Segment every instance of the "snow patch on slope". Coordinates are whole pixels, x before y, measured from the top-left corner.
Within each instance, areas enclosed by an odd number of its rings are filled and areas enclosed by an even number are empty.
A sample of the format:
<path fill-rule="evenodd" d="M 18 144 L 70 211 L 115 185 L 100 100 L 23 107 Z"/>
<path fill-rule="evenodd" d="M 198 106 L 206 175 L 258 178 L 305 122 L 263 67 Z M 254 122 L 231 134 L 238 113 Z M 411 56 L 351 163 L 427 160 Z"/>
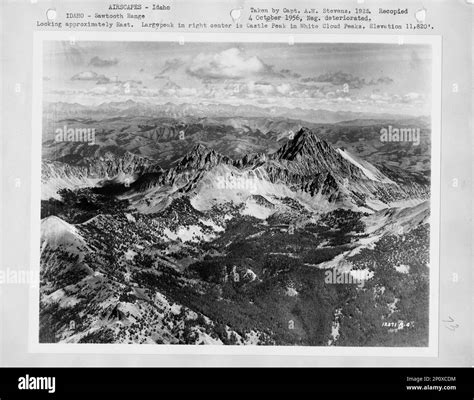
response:
<path fill-rule="evenodd" d="M 78 231 L 77 228 L 70 224 L 55 216 L 51 216 L 41 220 L 41 250 L 43 251 L 47 245 L 52 250 L 60 249 L 69 251 L 70 253 L 81 254 L 87 247 L 85 240 L 83 238 Z"/>
<path fill-rule="evenodd" d="M 410 267 L 407 265 L 397 265 L 399 266 L 395 266 L 396 271 L 400 273 L 407 274 L 410 272 Z"/>
<path fill-rule="evenodd" d="M 362 171 L 366 176 L 368 178 L 374 181 L 380 182 L 380 181 L 373 172 L 366 168 L 358 162 L 347 152 L 346 151 L 339 148 L 340 149 L 337 149 L 340 155 L 345 159 L 362 170 Z"/>
<path fill-rule="evenodd" d="M 242 215 L 246 215 L 254 217 L 258 219 L 264 220 L 266 219 L 274 213 L 274 210 L 273 210 L 258 203 L 255 199 L 251 198 L 246 201 L 245 206 L 245 207 L 241 212 Z"/>
<path fill-rule="evenodd" d="M 182 226 L 178 228 L 176 232 L 171 231 L 169 228 L 165 228 L 163 232 L 165 236 L 169 239 L 174 240 L 180 240 L 183 242 L 188 242 L 197 243 L 201 241 L 209 241 L 215 238 L 216 235 L 203 232 L 202 227 L 197 225 L 191 225 L 187 226 Z"/>
<path fill-rule="evenodd" d="M 359 158 L 351 154 L 345 150 L 338 148 L 337 150 L 342 157 L 360 169 L 368 179 L 378 182 L 386 183 L 390 183 L 394 184 L 395 183 L 383 174 L 374 166 L 366 161 Z"/>
<path fill-rule="evenodd" d="M 312 196 L 304 191 L 293 191 L 288 186 L 283 183 L 272 183 L 268 174 L 263 168 L 256 168 L 255 170 L 241 171 L 231 166 L 225 165 L 219 165 L 205 173 L 201 180 L 197 185 L 192 194 L 190 200 L 192 206 L 197 210 L 202 212 L 209 211 L 214 205 L 230 203 L 236 205 L 245 204 L 246 209 L 246 213 L 259 215 L 263 217 L 262 212 L 266 214 L 267 212 L 255 207 L 251 200 L 260 196 L 266 199 L 272 199 L 271 202 L 278 208 L 279 199 L 288 198 L 295 199 L 308 209 L 317 212 L 327 212 L 334 209 L 335 205 L 328 202 L 324 195 L 319 193 Z M 227 185 L 221 183 L 223 182 L 239 182 L 240 176 L 252 176 L 252 185 Z M 248 199 L 249 205 L 246 204 Z"/>

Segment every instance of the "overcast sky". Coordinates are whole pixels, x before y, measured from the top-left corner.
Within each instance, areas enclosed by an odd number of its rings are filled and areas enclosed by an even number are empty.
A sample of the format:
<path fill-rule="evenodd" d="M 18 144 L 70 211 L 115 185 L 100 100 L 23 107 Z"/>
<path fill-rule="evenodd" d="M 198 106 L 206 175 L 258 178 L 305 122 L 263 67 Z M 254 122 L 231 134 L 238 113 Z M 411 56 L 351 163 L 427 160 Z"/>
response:
<path fill-rule="evenodd" d="M 295 44 L 201 43 L 129 42 L 78 42 L 74 43 L 53 41 L 44 43 L 44 88 L 46 101 L 63 101 L 90 104 L 131 99 L 146 102 L 249 104 L 262 107 L 277 106 L 367 112 L 388 112 L 397 114 L 430 115 L 431 50 L 430 46 L 412 45 L 365 44 Z"/>

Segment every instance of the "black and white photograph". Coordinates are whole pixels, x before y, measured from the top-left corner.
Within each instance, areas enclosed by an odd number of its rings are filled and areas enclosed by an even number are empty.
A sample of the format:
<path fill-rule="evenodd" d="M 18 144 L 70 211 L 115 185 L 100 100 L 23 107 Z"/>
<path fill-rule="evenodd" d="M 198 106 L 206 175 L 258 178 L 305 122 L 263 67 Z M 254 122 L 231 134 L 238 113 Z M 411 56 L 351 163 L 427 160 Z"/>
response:
<path fill-rule="evenodd" d="M 39 344 L 100 344 L 161 346 L 166 345 L 247 346 L 323 348 L 427 348 L 430 344 L 431 314 L 437 319 L 433 284 L 433 235 L 438 214 L 432 203 L 434 169 L 432 124 L 434 55 L 432 44 L 339 41 L 267 42 L 254 35 L 254 39 L 173 41 L 83 40 L 76 38 L 42 41 L 41 215 L 39 248 L 40 266 L 38 331 Z"/>
<path fill-rule="evenodd" d="M 320 0 L 168 0 L 164 2 L 87 0 L 28 0 L 0 2 L 1 37 L 0 119 L 0 400 L 22 398 L 88 398 L 129 395 L 148 398 L 179 394 L 260 394 L 330 398 L 355 395 L 364 398 L 473 398 L 473 175 L 473 32 L 474 0 Z"/>

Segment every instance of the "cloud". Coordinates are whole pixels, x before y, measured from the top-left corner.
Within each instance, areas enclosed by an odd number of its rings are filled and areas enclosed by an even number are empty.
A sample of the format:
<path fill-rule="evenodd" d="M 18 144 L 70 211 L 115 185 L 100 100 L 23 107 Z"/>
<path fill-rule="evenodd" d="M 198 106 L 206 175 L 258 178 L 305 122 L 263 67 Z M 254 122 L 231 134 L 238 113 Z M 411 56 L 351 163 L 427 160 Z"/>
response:
<path fill-rule="evenodd" d="M 108 67 L 112 66 L 117 65 L 119 61 L 115 58 L 111 59 L 104 59 L 97 56 L 94 57 L 89 60 L 89 65 L 91 65 L 95 67 Z"/>
<path fill-rule="evenodd" d="M 87 90 L 87 94 L 95 96 L 106 95 L 134 95 L 139 96 L 144 95 L 147 89 L 142 84 L 142 82 L 133 80 L 119 81 L 121 80 L 111 80 L 106 84 L 99 84 L 91 89 Z"/>
<path fill-rule="evenodd" d="M 404 104 L 405 103 L 422 104 L 425 100 L 425 95 L 415 92 L 411 92 L 406 94 L 401 98 L 401 100 Z"/>
<path fill-rule="evenodd" d="M 237 48 L 231 48 L 218 53 L 210 54 L 199 53 L 190 63 L 187 68 L 187 73 L 195 77 L 205 80 L 232 79 L 238 79 L 269 74 L 274 74 L 272 67 L 264 63 L 261 59 L 256 56 L 246 56 L 242 51 Z"/>
<path fill-rule="evenodd" d="M 118 78 L 118 76 L 107 77 L 102 75 L 103 76 L 100 76 L 96 83 L 98 85 L 119 84 L 127 84 L 125 83 L 136 85 L 141 85 L 142 81 L 133 80 L 129 80 L 123 81 Z"/>
<path fill-rule="evenodd" d="M 338 71 L 336 72 L 330 72 L 320 75 L 316 77 L 310 77 L 302 78 L 300 82 L 307 83 L 325 83 L 337 86 L 341 86 L 347 84 L 350 88 L 355 89 L 360 89 L 367 86 L 384 85 L 391 84 L 394 80 L 386 76 L 375 79 L 367 80 L 342 71 Z"/>
<path fill-rule="evenodd" d="M 91 71 L 86 71 L 76 74 L 70 78 L 72 79 L 71 80 L 91 81 L 93 80 L 97 81 L 105 79 L 107 79 L 104 75 L 100 75 L 95 72 Z"/>
<path fill-rule="evenodd" d="M 301 78 L 301 75 L 292 71 L 289 69 L 282 69 L 279 71 L 281 75 L 285 77 L 297 79 Z"/>
<path fill-rule="evenodd" d="M 282 83 L 282 84 L 276 86 L 276 91 L 282 95 L 284 95 L 288 94 L 291 90 L 292 88 L 290 84 L 286 83 Z"/>
<path fill-rule="evenodd" d="M 174 58 L 172 59 L 166 60 L 162 69 L 155 78 L 156 79 L 161 79 L 164 74 L 178 70 L 184 64 L 182 60 L 178 58 Z"/>
<path fill-rule="evenodd" d="M 179 85 L 175 83 L 175 82 L 168 78 L 165 84 L 159 90 L 159 94 L 166 96 L 180 96 L 186 88 L 184 89 Z"/>
<path fill-rule="evenodd" d="M 107 84 L 114 80 L 112 79 L 111 79 L 105 76 L 101 75 L 98 79 L 96 83 L 97 84 Z"/>
<path fill-rule="evenodd" d="M 85 71 L 77 74 L 72 77 L 71 76 L 71 80 L 86 81 L 95 81 L 97 85 L 101 86 L 110 85 L 140 85 L 143 83 L 140 81 L 132 80 L 128 80 L 124 81 L 119 79 L 118 76 L 114 76 L 108 77 L 108 76 L 91 71 Z"/>
<path fill-rule="evenodd" d="M 422 105 L 427 104 L 427 100 L 425 95 L 420 93 L 412 92 L 407 93 L 403 95 L 396 94 L 384 92 L 385 93 L 377 93 L 373 92 L 373 93 L 363 96 L 356 100 L 360 101 L 359 102 L 372 104 L 395 105 L 403 105 L 418 106 Z"/>
<path fill-rule="evenodd" d="M 164 86 L 163 85 L 162 90 L 167 90 L 172 89 L 174 90 L 181 89 L 181 86 L 177 84 L 173 81 L 169 79 L 168 79 Z"/>
<path fill-rule="evenodd" d="M 392 78 L 385 76 L 386 77 L 381 77 L 374 81 L 373 79 L 371 82 L 371 84 L 376 85 L 383 84 L 381 85 L 386 85 L 390 84 L 394 82 Z"/>

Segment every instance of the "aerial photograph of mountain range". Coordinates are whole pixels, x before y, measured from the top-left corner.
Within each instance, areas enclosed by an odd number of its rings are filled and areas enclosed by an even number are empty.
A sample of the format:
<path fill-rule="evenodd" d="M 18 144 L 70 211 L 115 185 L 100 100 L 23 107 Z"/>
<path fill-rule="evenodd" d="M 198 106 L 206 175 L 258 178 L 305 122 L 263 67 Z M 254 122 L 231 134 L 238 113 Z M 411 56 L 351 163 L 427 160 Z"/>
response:
<path fill-rule="evenodd" d="M 430 275 L 431 119 L 431 47 L 426 45 L 353 43 L 190 43 L 107 41 L 44 41 L 43 56 L 40 277 L 40 343 L 77 343 L 173 345 L 404 347 L 427 347 L 429 343 Z"/>

